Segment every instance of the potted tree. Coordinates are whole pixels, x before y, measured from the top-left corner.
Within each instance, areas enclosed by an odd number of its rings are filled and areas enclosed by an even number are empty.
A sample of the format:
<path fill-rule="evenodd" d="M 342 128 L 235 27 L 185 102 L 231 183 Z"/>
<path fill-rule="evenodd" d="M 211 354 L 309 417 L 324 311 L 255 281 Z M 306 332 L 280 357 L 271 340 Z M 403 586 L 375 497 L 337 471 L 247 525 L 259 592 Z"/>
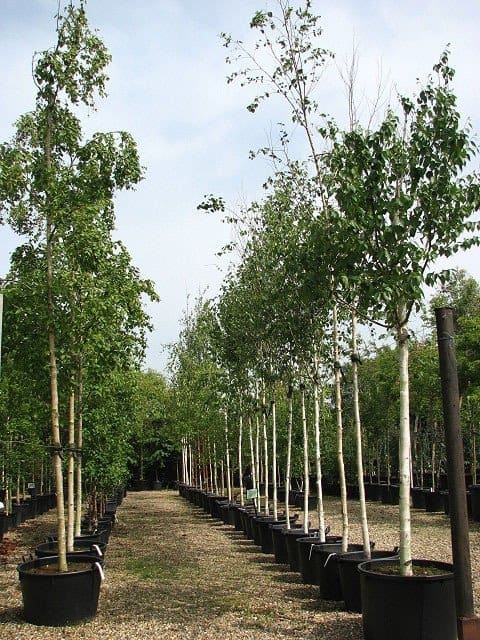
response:
<path fill-rule="evenodd" d="M 24 563 L 18 566 L 26 619 L 35 624 L 64 625 L 92 617 L 96 612 L 101 578 L 100 568 L 95 559 L 70 571 L 69 564 L 78 560 L 67 556 L 67 543 L 73 540 L 73 527 L 67 542 L 62 459 L 64 454 L 69 458 L 82 452 L 70 436 L 68 445 L 62 444 L 60 427 L 61 391 L 67 389 L 71 426 L 75 413 L 74 402 L 75 390 L 70 375 L 79 352 L 83 353 L 82 333 L 75 342 L 71 337 L 77 326 L 71 324 L 76 312 L 83 305 L 78 282 L 95 280 L 98 267 L 96 255 L 107 256 L 129 275 L 134 273 L 120 244 L 112 241 L 110 237 L 114 222 L 112 199 L 115 189 L 130 187 L 140 179 L 141 171 L 134 141 L 127 133 L 95 134 L 90 141 L 83 142 L 80 123 L 73 110 L 78 105 L 93 107 L 95 92 L 103 96 L 106 78 L 105 68 L 110 58 L 102 42 L 89 27 L 82 0 L 77 7 L 70 1 L 56 20 L 57 40 L 53 48 L 35 56 L 33 76 L 37 91 L 35 110 L 19 118 L 13 141 L 0 145 L 0 208 L 4 210 L 13 229 L 28 238 L 28 242 L 14 253 L 13 277 L 34 274 L 37 293 L 41 302 L 36 312 L 44 329 L 43 336 L 49 374 L 51 439 L 46 443 L 52 455 L 56 492 L 58 556 Z M 97 301 L 97 312 L 103 307 L 93 286 L 85 297 Z M 128 352 L 137 351 L 134 335 L 130 334 Z M 123 334 L 128 333 L 122 310 Z M 101 293 L 103 300 L 116 300 Z M 97 328 L 104 327 L 104 315 Z"/>
<path fill-rule="evenodd" d="M 434 69 L 436 76 L 429 79 L 414 101 L 401 97 L 402 119 L 389 112 L 377 131 L 369 133 L 358 129 L 344 135 L 336 150 L 337 201 L 354 227 L 365 259 L 359 261 L 352 273 L 370 298 L 371 309 L 382 310 L 388 326 L 395 332 L 399 357 L 400 411 L 399 450 L 400 500 L 400 545 L 398 561 L 372 561 L 360 565 L 365 637 L 369 640 L 385 637 L 456 638 L 455 609 L 452 566 L 412 559 L 410 521 L 410 427 L 408 361 L 408 323 L 411 312 L 420 302 L 424 283 L 431 284 L 443 276 L 433 271 L 432 262 L 440 256 L 450 255 L 461 248 L 471 246 L 476 240 L 472 233 L 477 226 L 468 220 L 478 204 L 478 182 L 475 176 L 463 176 L 462 172 L 475 148 L 466 129 L 461 129 L 450 84 L 454 74 L 448 63 L 448 52 L 444 52 Z M 421 628 L 406 627 L 406 609 L 418 612 L 407 619 L 423 624 Z M 387 631 L 384 605 L 386 601 L 396 603 L 389 606 Z M 418 583 L 424 595 L 419 598 Z M 425 604 L 425 610 L 414 609 Z"/>

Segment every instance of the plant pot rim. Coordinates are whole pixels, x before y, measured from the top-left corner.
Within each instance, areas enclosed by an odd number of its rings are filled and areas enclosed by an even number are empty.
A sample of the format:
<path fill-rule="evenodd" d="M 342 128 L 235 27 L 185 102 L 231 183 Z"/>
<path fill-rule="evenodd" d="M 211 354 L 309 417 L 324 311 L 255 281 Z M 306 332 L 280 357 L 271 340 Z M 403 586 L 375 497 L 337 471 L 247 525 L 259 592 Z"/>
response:
<path fill-rule="evenodd" d="M 320 537 L 317 535 L 312 535 L 310 536 L 305 536 L 297 539 L 297 544 L 311 544 L 317 546 L 328 544 L 341 544 L 341 536 L 326 536 L 326 542 L 320 542 Z M 331 538 L 335 538 L 337 540 L 332 540 Z"/>
<path fill-rule="evenodd" d="M 428 582 L 454 580 L 453 564 L 439 561 L 423 559 L 412 559 L 413 565 L 423 567 L 432 566 L 439 569 L 443 569 L 445 572 L 434 575 L 417 575 L 407 576 L 387 574 L 375 570 L 376 565 L 378 567 L 387 565 L 398 564 L 398 560 L 384 558 L 375 560 L 366 561 L 358 565 L 359 572 L 366 576 L 374 576 L 383 580 L 393 581 Z"/>
<path fill-rule="evenodd" d="M 399 558 L 397 551 L 393 550 L 381 550 L 371 549 L 371 556 L 375 555 L 378 557 L 372 557 L 371 560 L 362 559 L 358 556 L 363 555 L 364 551 L 363 550 L 347 552 L 343 553 L 339 553 L 336 558 L 338 563 L 358 563 L 359 560 L 363 563 L 379 560 L 395 560 Z"/>
<path fill-rule="evenodd" d="M 303 527 L 298 528 L 300 529 L 285 529 L 283 532 L 284 535 L 295 535 L 299 537 L 306 537 L 310 534 L 308 534 L 303 531 Z M 309 532 L 317 532 L 318 534 L 318 530 L 310 529 Z"/>
<path fill-rule="evenodd" d="M 37 579 L 45 579 L 45 576 L 59 578 L 70 577 L 74 575 L 89 573 L 100 570 L 96 565 L 99 564 L 99 558 L 93 555 L 89 555 L 85 553 L 83 557 L 72 554 L 67 554 L 68 562 L 71 564 L 81 563 L 90 564 L 90 567 L 78 571 L 50 572 L 48 574 L 42 573 L 37 574 L 30 571 L 30 569 L 36 568 L 47 565 L 54 564 L 58 561 L 58 556 L 51 556 L 39 558 L 35 558 L 18 564 L 17 569 L 20 579 L 25 575 Z"/>

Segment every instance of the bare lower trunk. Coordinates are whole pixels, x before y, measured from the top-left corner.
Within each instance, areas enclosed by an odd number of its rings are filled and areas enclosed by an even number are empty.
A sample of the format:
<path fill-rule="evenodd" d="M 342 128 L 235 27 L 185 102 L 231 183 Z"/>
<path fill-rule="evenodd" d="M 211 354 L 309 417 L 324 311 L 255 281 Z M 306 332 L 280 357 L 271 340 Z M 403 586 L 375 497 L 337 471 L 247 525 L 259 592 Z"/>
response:
<path fill-rule="evenodd" d="M 225 494 L 225 478 L 224 474 L 225 474 L 224 464 L 223 457 L 220 464 L 221 476 L 221 495 L 224 496 Z"/>
<path fill-rule="evenodd" d="M 472 464 L 471 462 L 472 472 L 472 478 L 473 484 L 477 484 L 477 473 L 476 450 L 476 435 L 474 427 L 472 423 L 472 452 L 471 456 Z"/>
<path fill-rule="evenodd" d="M 75 422 L 75 395 L 73 385 L 72 385 L 69 396 L 68 427 L 68 445 L 67 468 L 67 527 L 66 531 L 67 537 L 67 552 L 73 552 L 74 542 L 74 521 L 75 517 L 74 506 L 74 483 L 75 461 L 73 448 L 75 444 L 74 436 Z"/>
<path fill-rule="evenodd" d="M 75 498 L 76 502 L 75 517 L 75 535 L 79 536 L 81 533 L 82 507 L 83 499 L 82 476 L 82 472 L 83 424 L 83 363 L 80 359 L 78 375 L 77 394 L 77 426 L 76 431 L 77 463 L 75 469 Z"/>
<path fill-rule="evenodd" d="M 232 500 L 232 487 L 230 469 L 230 462 L 229 443 L 228 420 L 228 413 L 225 409 L 225 416 L 224 431 L 225 435 L 226 457 L 227 484 L 227 494 L 229 502 L 233 501 Z"/>
<path fill-rule="evenodd" d="M 314 420 L 315 442 L 316 481 L 317 491 L 317 514 L 319 531 L 319 535 L 321 542 L 325 542 L 325 523 L 323 499 L 322 480 L 321 454 L 320 441 L 320 410 L 319 391 L 318 368 L 318 362 L 316 348 L 314 344 L 314 375 L 313 382 L 314 404 Z"/>
<path fill-rule="evenodd" d="M 216 444 L 214 441 L 213 445 L 214 465 L 214 490 L 215 494 L 219 495 L 218 480 L 218 476 L 217 459 Z"/>
<path fill-rule="evenodd" d="M 361 523 L 363 546 L 364 555 L 367 559 L 371 559 L 370 542 L 367 515 L 365 493 L 363 478 L 364 474 L 363 467 L 363 458 L 362 435 L 359 400 L 359 393 L 358 370 L 359 357 L 357 351 L 357 321 L 355 312 L 352 312 L 352 368 L 353 390 L 353 406 L 356 444 L 356 457 L 359 492 L 360 517 Z"/>
<path fill-rule="evenodd" d="M 301 410 L 303 434 L 304 472 L 304 484 L 303 488 L 304 494 L 304 520 L 303 527 L 305 534 L 308 534 L 309 524 L 308 526 L 309 514 L 309 467 L 308 444 L 308 437 L 307 422 L 305 400 L 305 386 L 302 384 L 300 388 L 301 392 Z"/>
<path fill-rule="evenodd" d="M 288 416 L 287 439 L 287 455 L 285 477 L 285 507 L 286 523 L 287 529 L 290 529 L 290 513 L 289 502 L 291 482 L 291 459 L 292 437 L 293 415 L 293 388 L 290 384 L 287 392 L 288 404 Z"/>
<path fill-rule="evenodd" d="M 61 572 L 67 571 L 64 501 L 63 479 L 59 417 L 59 406 L 57 372 L 55 333 L 53 323 L 54 313 L 53 290 L 53 262 L 51 237 L 52 233 L 51 226 L 47 221 L 47 265 L 48 315 L 49 319 L 48 328 L 48 339 L 51 404 L 51 422 L 53 450 L 53 463 L 55 478 L 57 513 L 57 529 L 58 551 L 59 556 L 58 567 Z"/>
<path fill-rule="evenodd" d="M 268 444 L 267 421 L 266 396 L 265 395 L 265 384 L 262 380 L 262 405 L 263 409 L 262 413 L 263 423 L 263 431 L 264 453 L 264 465 L 263 463 L 264 471 L 265 501 L 264 511 L 267 516 L 269 513 L 269 496 L 268 492 L 269 484 L 269 467 Z"/>
<path fill-rule="evenodd" d="M 239 476 L 240 498 L 240 505 L 243 506 L 244 504 L 244 498 L 243 475 L 243 457 L 242 453 L 243 441 L 243 422 L 242 407 L 242 403 L 240 400 L 239 430 L 238 447 L 238 456 Z"/>
<path fill-rule="evenodd" d="M 347 498 L 345 472 L 343 453 L 343 420 L 342 407 L 341 384 L 341 372 L 338 331 L 337 305 L 333 304 L 333 339 L 334 361 L 335 395 L 335 403 L 337 430 L 337 450 L 339 477 L 341 500 L 342 522 L 342 551 L 347 551 L 348 547 L 349 527 L 347 505 Z"/>
<path fill-rule="evenodd" d="M 271 405 L 272 419 L 272 472 L 273 494 L 273 514 L 274 522 L 278 520 L 277 490 L 277 446 L 276 423 L 276 408 L 275 397 L 273 397 Z"/>
<path fill-rule="evenodd" d="M 255 454 L 256 464 L 255 471 L 257 487 L 258 489 L 260 485 L 260 422 L 258 412 L 258 406 L 259 402 L 258 393 L 258 384 L 256 384 L 255 398 L 257 409 L 255 416 Z M 258 506 L 260 509 L 260 502 Z"/>
<path fill-rule="evenodd" d="M 400 533 L 400 570 L 402 575 L 412 575 L 411 534 L 410 499 L 409 471 L 410 465 L 410 434 L 409 411 L 408 348 L 408 334 L 406 326 L 399 326 L 397 333 L 399 356 L 400 413 L 399 458 L 400 492 L 399 505 Z"/>
<path fill-rule="evenodd" d="M 249 431 L 249 442 L 250 448 L 251 468 L 252 488 L 257 490 L 256 472 L 255 474 L 256 462 L 254 449 L 253 436 L 252 418 L 250 415 L 248 419 Z M 258 501 L 256 496 L 254 499 L 255 508 L 257 511 L 258 505 Z"/>

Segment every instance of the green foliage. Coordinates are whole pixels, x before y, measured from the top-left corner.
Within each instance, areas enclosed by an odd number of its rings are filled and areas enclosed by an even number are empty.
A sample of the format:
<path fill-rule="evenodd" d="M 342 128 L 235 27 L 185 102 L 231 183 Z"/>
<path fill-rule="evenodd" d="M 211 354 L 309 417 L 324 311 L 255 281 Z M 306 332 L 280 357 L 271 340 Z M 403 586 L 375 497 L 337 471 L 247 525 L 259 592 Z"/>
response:
<path fill-rule="evenodd" d="M 60 402 L 59 411 L 62 422 L 66 415 L 68 397 L 74 379 L 77 404 L 77 420 L 83 413 L 85 474 L 88 481 L 104 488 L 112 487 L 126 479 L 135 399 L 130 390 L 132 371 L 139 366 L 144 356 L 146 333 L 152 326 L 143 308 L 143 298 L 158 299 L 151 282 L 141 278 L 123 244 L 112 239 L 115 223 L 113 197 L 117 190 L 133 188 L 143 176 L 135 141 L 128 132 L 96 133 L 88 140 L 83 139 L 81 124 L 75 110 L 81 105 L 94 108 L 96 96 L 105 96 L 106 70 L 110 57 L 104 45 L 88 24 L 84 1 L 68 3 L 56 23 L 57 40 L 53 48 L 35 55 L 33 74 L 37 96 L 34 110 L 19 117 L 12 141 L 0 144 L 0 207 L 13 229 L 27 239 L 13 254 L 8 285 L 5 290 L 5 336 L 9 398 L 24 396 L 27 400 L 15 407 L 9 399 L 5 418 L 7 425 L 18 412 L 20 424 L 30 421 L 37 438 L 48 440 L 45 430 L 45 404 L 41 415 L 31 398 L 47 404 L 50 390 L 49 374 L 57 374 Z M 19 390 L 13 394 L 13 379 L 18 382 Z M 52 417 L 56 413 L 52 394 Z M 52 372 L 52 355 L 56 370 Z"/>

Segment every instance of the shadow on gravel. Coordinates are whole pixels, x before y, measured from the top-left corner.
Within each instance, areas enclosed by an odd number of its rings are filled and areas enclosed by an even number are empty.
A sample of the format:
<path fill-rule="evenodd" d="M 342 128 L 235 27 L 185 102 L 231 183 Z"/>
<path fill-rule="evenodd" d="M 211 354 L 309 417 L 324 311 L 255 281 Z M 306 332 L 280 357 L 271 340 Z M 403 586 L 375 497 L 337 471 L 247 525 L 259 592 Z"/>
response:
<path fill-rule="evenodd" d="M 335 601 L 325 600 L 320 597 L 320 592 L 318 587 L 306 585 L 300 585 L 296 588 L 289 588 L 285 590 L 285 595 L 290 599 L 302 600 L 300 605 L 303 610 L 317 612 L 336 612 L 334 611 L 345 613 L 344 605 L 343 601 Z M 358 614 L 350 614 L 354 616 Z"/>
<path fill-rule="evenodd" d="M 10 623 L 16 623 L 14 624 L 24 623 L 26 624 L 23 618 L 23 612 L 22 608 L 16 607 L 12 607 L 4 610 L 0 613 L 0 625 Z"/>

